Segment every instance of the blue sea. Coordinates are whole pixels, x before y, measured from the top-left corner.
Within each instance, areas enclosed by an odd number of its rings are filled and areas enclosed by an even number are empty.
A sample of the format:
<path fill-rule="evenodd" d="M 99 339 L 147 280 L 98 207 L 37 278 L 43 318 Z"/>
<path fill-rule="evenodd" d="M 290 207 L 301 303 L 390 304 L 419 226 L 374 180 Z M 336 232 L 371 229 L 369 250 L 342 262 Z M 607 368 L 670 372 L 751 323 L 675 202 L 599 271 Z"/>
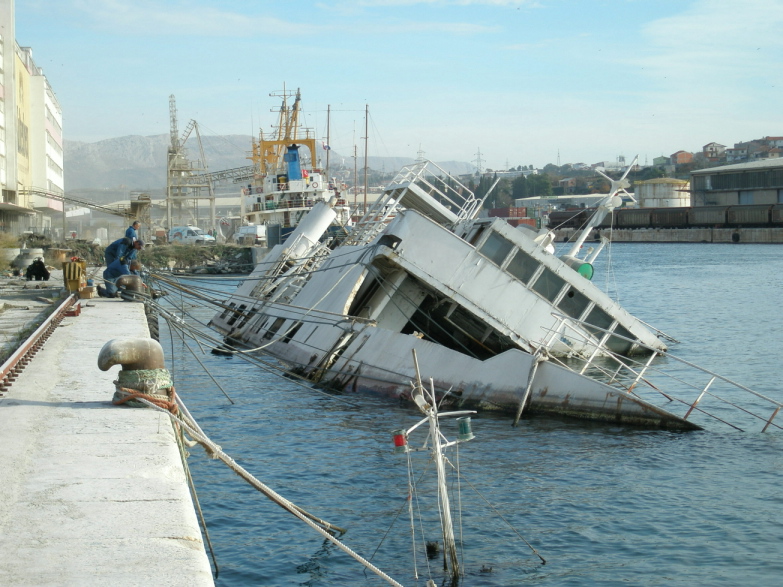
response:
<path fill-rule="evenodd" d="M 741 432 L 715 421 L 703 420 L 704 431 L 683 433 L 531 417 L 512 428 L 510 417 L 484 414 L 472 417 L 475 439 L 448 454 L 460 473 L 451 475 L 452 506 L 465 586 L 564 585 L 779 585 L 783 576 L 783 432 L 774 428 L 763 434 L 757 424 Z M 341 540 L 403 585 L 448 584 L 441 558 L 427 559 L 423 542 L 440 540 L 434 469 L 425 451 L 410 455 L 415 486 L 413 525 L 408 508 L 407 456 L 392 453 L 391 430 L 410 427 L 420 419 L 418 411 L 380 398 L 358 395 L 331 397 L 237 359 L 204 353 L 192 341 L 188 344 L 235 403 L 231 404 L 180 341 L 171 342 L 166 324 L 161 321 L 161 339 L 180 395 L 207 434 L 238 462 L 266 484 L 312 514 L 348 530 Z M 614 244 L 598 261 L 594 281 L 634 314 L 680 341 L 672 347 L 673 353 L 781 401 L 780 369 L 783 347 L 779 321 L 783 286 L 783 249 L 780 245 L 662 244 Z M 382 580 L 243 482 L 219 461 L 210 460 L 199 447 L 191 449 L 189 462 L 219 567 L 217 585 L 324 586 L 385 585 Z M 213 312 L 172 297 L 171 301 L 207 322 Z M 452 439 L 458 431 L 452 420 L 444 422 L 443 433 Z M 199 285 L 230 290 L 232 283 L 199 281 Z M 544 566 L 525 540 L 547 561 Z M 423 442 L 423 431 L 411 444 Z"/>

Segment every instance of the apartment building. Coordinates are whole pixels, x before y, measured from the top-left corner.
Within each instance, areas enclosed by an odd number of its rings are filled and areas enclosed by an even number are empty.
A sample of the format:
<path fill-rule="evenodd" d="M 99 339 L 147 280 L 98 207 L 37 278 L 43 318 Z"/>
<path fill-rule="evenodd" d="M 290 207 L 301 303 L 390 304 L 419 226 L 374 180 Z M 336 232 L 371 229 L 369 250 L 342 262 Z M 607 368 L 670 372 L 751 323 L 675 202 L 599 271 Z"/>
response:
<path fill-rule="evenodd" d="M 62 216 L 63 204 L 61 198 L 64 192 L 62 113 L 58 100 L 43 72 L 34 62 L 31 48 L 18 46 L 15 37 L 14 0 L 0 1 L 0 135 L 0 230 L 18 235 L 28 231 L 44 233 L 51 229 L 54 217 Z"/>

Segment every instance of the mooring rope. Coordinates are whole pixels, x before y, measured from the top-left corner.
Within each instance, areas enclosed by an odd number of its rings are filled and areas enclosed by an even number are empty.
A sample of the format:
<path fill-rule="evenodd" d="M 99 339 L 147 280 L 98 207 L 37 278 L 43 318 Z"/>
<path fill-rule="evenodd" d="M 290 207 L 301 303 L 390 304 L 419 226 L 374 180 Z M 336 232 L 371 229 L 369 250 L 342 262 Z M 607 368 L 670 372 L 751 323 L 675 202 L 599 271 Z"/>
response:
<path fill-rule="evenodd" d="M 162 410 L 167 411 L 176 416 L 178 412 L 178 406 L 176 402 L 176 395 L 174 387 L 158 390 L 166 393 L 160 394 L 154 394 L 144 393 L 134 389 L 119 387 L 115 393 L 112 403 L 115 405 L 121 405 L 134 400 L 147 402 Z"/>
<path fill-rule="evenodd" d="M 166 408 L 160 406 L 155 402 L 145 397 L 146 394 L 135 392 L 133 399 L 146 404 L 150 407 L 167 415 L 177 424 L 186 430 L 193 439 L 204 447 L 207 452 L 212 458 L 220 460 L 239 476 L 272 501 L 308 525 L 340 549 L 390 584 L 399 587 L 403 586 L 335 537 L 328 529 L 345 534 L 346 530 L 315 517 L 282 496 L 256 478 L 222 450 L 222 448 L 207 437 L 189 413 L 181 399 L 175 395 L 174 400 L 179 409 L 176 415 Z M 127 390 L 133 392 L 136 390 Z"/>

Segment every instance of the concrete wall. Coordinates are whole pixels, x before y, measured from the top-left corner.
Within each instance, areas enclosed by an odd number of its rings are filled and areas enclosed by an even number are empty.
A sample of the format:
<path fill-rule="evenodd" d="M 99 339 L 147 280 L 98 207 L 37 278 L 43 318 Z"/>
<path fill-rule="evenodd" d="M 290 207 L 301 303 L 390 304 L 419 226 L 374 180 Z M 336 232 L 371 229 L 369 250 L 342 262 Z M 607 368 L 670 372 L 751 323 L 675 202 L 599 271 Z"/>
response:
<path fill-rule="evenodd" d="M 693 228 L 691 229 L 615 229 L 612 233 L 612 242 L 657 242 L 664 243 L 681 242 L 698 243 L 702 242 L 711 243 L 746 243 L 783 244 L 783 228 Z M 555 231 L 557 243 L 573 236 L 574 229 L 560 229 Z M 591 240 L 598 240 L 598 235 L 595 230 L 584 246 L 589 246 Z"/>

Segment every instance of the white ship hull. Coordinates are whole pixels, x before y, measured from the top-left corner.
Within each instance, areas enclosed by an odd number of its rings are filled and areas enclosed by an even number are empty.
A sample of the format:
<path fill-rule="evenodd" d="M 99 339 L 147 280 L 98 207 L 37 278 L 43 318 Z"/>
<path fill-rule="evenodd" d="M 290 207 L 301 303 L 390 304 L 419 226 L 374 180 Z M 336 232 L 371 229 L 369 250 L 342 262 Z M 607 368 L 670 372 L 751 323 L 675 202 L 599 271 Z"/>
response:
<path fill-rule="evenodd" d="M 210 322 L 232 345 L 257 348 L 287 363 L 292 369 L 319 384 L 344 393 L 371 392 L 406 400 L 414 374 L 412 352 L 415 348 L 422 373 L 434 380 L 436 392 L 452 406 L 510 413 L 545 413 L 661 428 L 693 429 L 698 427 L 643 400 L 616 385 L 578 373 L 554 358 L 559 355 L 625 354 L 666 348 L 656 335 L 568 265 L 544 250 L 532 236 L 510 227 L 501 220 L 474 220 L 469 199 L 458 212 L 441 197 L 433 198 L 417 187 L 421 180 L 418 174 L 413 182 L 388 187 L 389 200 L 368 213 L 373 222 L 357 226 L 347 243 L 332 249 L 317 241 L 336 215 L 327 203 L 317 204 L 284 245 L 276 246 Z M 380 206 L 395 217 L 386 224 Z"/>

